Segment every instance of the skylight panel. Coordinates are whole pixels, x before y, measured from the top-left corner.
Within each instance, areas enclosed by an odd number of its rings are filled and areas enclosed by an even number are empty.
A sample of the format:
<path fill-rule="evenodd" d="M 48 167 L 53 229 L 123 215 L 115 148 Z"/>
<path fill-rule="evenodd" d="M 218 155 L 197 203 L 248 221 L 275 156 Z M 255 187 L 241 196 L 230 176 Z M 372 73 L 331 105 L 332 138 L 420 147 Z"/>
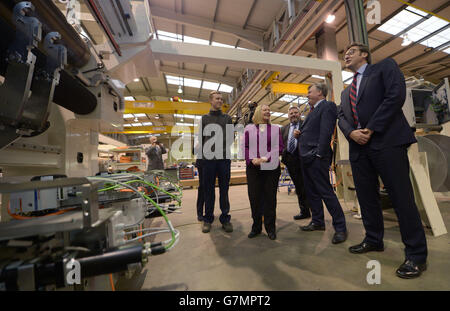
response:
<path fill-rule="evenodd" d="M 421 23 L 412 29 L 408 31 L 408 36 L 410 40 L 414 41 L 418 41 L 424 37 L 443 27 L 447 25 L 447 22 L 434 16 Z"/>
<path fill-rule="evenodd" d="M 142 123 L 132 123 L 131 125 L 134 127 L 141 126 L 142 126 Z"/>
<path fill-rule="evenodd" d="M 196 88 L 200 88 L 201 84 L 201 80 L 192 79 L 184 78 L 184 86 L 192 87 Z"/>
<path fill-rule="evenodd" d="M 288 95 L 284 95 L 283 97 L 279 99 L 281 101 L 290 102 L 296 99 L 297 97 L 298 96 Z"/>
<path fill-rule="evenodd" d="M 418 15 L 407 10 L 403 10 L 397 14 L 392 18 L 378 28 L 378 30 L 395 35 L 402 31 L 406 28 L 410 26 L 422 18 L 422 16 Z"/>
<path fill-rule="evenodd" d="M 233 89 L 234 88 L 230 86 L 225 84 L 221 84 L 219 88 L 219 90 L 220 92 L 231 93 L 231 92 Z"/>
<path fill-rule="evenodd" d="M 122 126 L 127 127 L 131 127 L 131 124 L 125 124 Z"/>
<path fill-rule="evenodd" d="M 134 115 L 132 114 L 125 114 L 122 116 L 126 119 L 130 118 L 134 118 Z"/>
<path fill-rule="evenodd" d="M 213 90 L 217 90 L 219 86 L 219 83 L 204 81 L 203 82 L 203 87 L 204 89 Z"/>
<path fill-rule="evenodd" d="M 135 100 L 135 98 L 131 96 L 127 96 L 123 98 L 126 100 L 133 101 Z"/>
<path fill-rule="evenodd" d="M 143 122 L 142 125 L 145 126 L 150 126 L 154 124 L 151 122 Z"/>
<path fill-rule="evenodd" d="M 144 113 L 138 113 L 133 115 L 136 117 L 146 117 L 146 114 Z"/>
<path fill-rule="evenodd" d="M 234 46 L 229 45 L 216 42 L 212 42 L 212 44 L 210 45 L 220 47 L 230 48 L 234 48 Z"/>
<path fill-rule="evenodd" d="M 342 79 L 344 82 L 348 82 L 346 81 L 349 80 L 353 79 L 353 75 L 355 75 L 351 72 L 347 71 L 342 71 Z"/>
<path fill-rule="evenodd" d="M 207 40 L 197 38 L 186 36 L 184 36 L 184 42 L 189 43 L 204 45 L 209 45 L 209 41 Z"/>
<path fill-rule="evenodd" d="M 182 83 L 182 79 L 181 77 L 173 76 L 166 75 L 166 80 L 168 84 L 179 85 Z"/>
<path fill-rule="evenodd" d="M 410 11 L 419 15 L 424 16 L 422 17 L 429 15 L 423 11 L 420 10 L 413 7 L 409 6 L 406 10 Z"/>
<path fill-rule="evenodd" d="M 163 31 L 158 30 L 157 33 L 159 39 L 161 40 L 172 41 L 176 41 L 181 42 L 182 40 L 182 36 L 177 34 Z"/>
<path fill-rule="evenodd" d="M 187 123 L 177 122 L 176 125 L 179 126 L 193 126 L 193 124 L 191 123 Z"/>
<path fill-rule="evenodd" d="M 273 112 L 270 114 L 274 117 L 279 117 L 283 116 L 283 113 L 279 112 Z"/>

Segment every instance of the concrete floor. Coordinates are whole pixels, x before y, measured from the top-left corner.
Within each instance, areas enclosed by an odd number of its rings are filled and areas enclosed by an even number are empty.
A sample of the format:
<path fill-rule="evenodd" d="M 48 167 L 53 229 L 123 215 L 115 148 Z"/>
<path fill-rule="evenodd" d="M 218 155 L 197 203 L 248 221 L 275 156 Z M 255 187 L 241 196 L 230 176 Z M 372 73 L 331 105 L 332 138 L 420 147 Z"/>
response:
<path fill-rule="evenodd" d="M 434 238 L 430 229 L 426 229 L 426 233 L 429 251 L 428 269 L 419 279 L 405 280 L 397 277 L 394 272 L 404 259 L 404 253 L 396 218 L 392 210 L 385 211 L 385 251 L 357 255 L 349 253 L 348 247 L 361 242 L 364 235 L 363 222 L 352 217 L 351 204 L 342 204 L 345 212 L 349 234 L 348 241 L 338 245 L 332 245 L 331 239 L 334 232 L 329 215 L 326 211 L 326 232 L 304 232 L 299 229 L 299 225 L 307 225 L 311 219 L 294 221 L 292 216 L 298 213 L 297 199 L 284 188 L 278 193 L 277 216 L 277 240 L 271 241 L 265 233 L 253 239 L 247 238 L 252 223 L 246 185 L 230 187 L 231 220 L 234 226 L 234 233 L 224 233 L 219 222 L 218 189 L 216 189 L 216 197 L 215 220 L 210 233 L 205 234 L 201 232 L 201 223 L 197 221 L 195 205 L 197 190 L 184 190 L 183 196 L 182 214 L 173 214 L 169 216 L 173 224 L 181 233 L 180 241 L 171 252 L 158 256 L 151 257 L 149 262 L 139 274 L 130 280 L 122 280 L 116 285 L 116 290 L 150 290 L 205 291 L 209 290 L 242 291 L 278 290 L 289 291 L 311 290 L 315 291 L 326 290 L 450 290 L 450 239 L 449 234 Z M 366 266 L 369 260 L 378 260 L 381 264 L 381 285 L 369 285 L 365 279 L 370 270 Z M 438 201 L 447 229 L 450 230 L 450 198 L 440 196 Z M 165 226 L 163 219 L 159 217 L 153 220 L 152 226 Z"/>

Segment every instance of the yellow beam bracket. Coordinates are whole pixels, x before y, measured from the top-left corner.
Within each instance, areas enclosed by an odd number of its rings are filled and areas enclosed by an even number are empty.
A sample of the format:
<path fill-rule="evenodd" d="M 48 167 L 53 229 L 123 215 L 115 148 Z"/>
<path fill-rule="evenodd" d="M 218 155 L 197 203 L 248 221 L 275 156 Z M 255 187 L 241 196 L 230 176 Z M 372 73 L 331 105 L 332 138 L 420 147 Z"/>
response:
<path fill-rule="evenodd" d="M 137 127 L 125 127 L 123 131 L 119 131 L 103 133 L 104 134 L 111 134 L 115 133 L 128 134 L 161 134 L 166 133 L 170 134 L 173 130 L 177 133 L 193 133 L 194 131 L 194 127 L 192 126 L 141 126 Z"/>
<path fill-rule="evenodd" d="M 280 72 L 276 71 L 278 72 L 273 72 L 269 77 L 267 80 L 261 82 L 261 86 L 263 89 L 267 87 L 280 73 Z"/>
<path fill-rule="evenodd" d="M 290 83 L 274 81 L 270 85 L 270 86 L 272 93 L 277 94 L 281 94 L 300 95 L 306 95 L 308 94 L 308 90 L 309 84 L 295 83 Z"/>
<path fill-rule="evenodd" d="M 159 114 L 182 114 L 203 115 L 209 112 L 211 107 L 210 103 L 201 102 L 197 103 L 174 102 L 170 101 L 125 101 L 125 108 L 124 113 L 136 113 Z M 222 111 L 227 112 L 229 108 L 229 104 L 223 104 Z"/>

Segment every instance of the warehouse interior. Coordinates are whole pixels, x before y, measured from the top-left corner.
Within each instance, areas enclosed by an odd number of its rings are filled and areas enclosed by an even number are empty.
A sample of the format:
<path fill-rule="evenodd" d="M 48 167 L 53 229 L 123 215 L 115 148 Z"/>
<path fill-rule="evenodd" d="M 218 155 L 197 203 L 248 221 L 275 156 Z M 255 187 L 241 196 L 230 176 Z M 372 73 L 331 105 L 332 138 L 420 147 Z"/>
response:
<path fill-rule="evenodd" d="M 450 2 L 442 0 L 140 0 L 0 0 L 0 7 L 0 253 L 0 290 L 123 291 L 399 291 L 450 290 L 450 239 L 447 232 L 450 225 L 450 40 Z M 344 244 L 332 245 L 331 216 L 325 211 L 326 231 L 304 232 L 299 229 L 311 220 L 292 220 L 299 209 L 294 187 L 284 166 L 277 190 L 277 240 L 271 241 L 265 233 L 253 239 L 247 238 L 252 222 L 248 196 L 245 159 L 239 158 L 239 143 L 233 144 L 229 193 L 233 233 L 225 232 L 218 221 L 220 189 L 216 186 L 215 219 L 210 233 L 202 233 L 202 223 L 197 218 L 196 209 L 199 181 L 192 148 L 201 117 L 210 111 L 209 93 L 220 91 L 224 100 L 222 110 L 232 118 L 234 125 L 246 125 L 253 104 L 270 106 L 272 125 L 289 125 L 288 108 L 298 106 L 304 119 L 310 114 L 306 88 L 315 83 L 324 82 L 330 89 L 327 99 L 340 105 L 342 91 L 352 83 L 353 73 L 346 69 L 343 58 L 349 43 L 354 41 L 368 44 L 374 64 L 392 57 L 405 76 L 406 96 L 403 112 L 418 141 L 408 151 L 413 189 L 428 243 L 428 269 L 418 280 L 399 279 L 394 272 L 403 259 L 403 246 L 396 215 L 382 192 L 386 250 L 382 252 L 354 255 L 347 248 L 362 241 L 364 231 L 349 162 L 348 143 L 338 127 L 336 134 L 330 180 L 345 214 L 349 235 Z M 146 151 L 150 145 L 150 137 L 154 137 L 169 150 L 163 156 L 164 170 L 149 171 Z M 381 262 L 381 282 L 374 284 L 368 278 L 370 260 Z"/>

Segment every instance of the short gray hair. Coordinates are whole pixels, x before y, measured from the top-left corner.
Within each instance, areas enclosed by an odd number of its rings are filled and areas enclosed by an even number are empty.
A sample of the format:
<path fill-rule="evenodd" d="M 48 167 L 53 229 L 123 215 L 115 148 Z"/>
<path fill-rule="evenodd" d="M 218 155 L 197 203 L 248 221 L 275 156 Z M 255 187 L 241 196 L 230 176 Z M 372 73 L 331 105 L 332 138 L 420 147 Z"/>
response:
<path fill-rule="evenodd" d="M 328 93 L 328 88 L 326 84 L 322 83 L 315 83 L 311 85 L 308 87 L 308 91 L 312 86 L 316 87 L 316 89 L 320 91 L 324 97 L 326 97 Z"/>
<path fill-rule="evenodd" d="M 292 109 L 298 109 L 296 110 L 300 111 L 300 108 L 297 106 L 293 105 L 289 107 L 288 112 Z"/>

